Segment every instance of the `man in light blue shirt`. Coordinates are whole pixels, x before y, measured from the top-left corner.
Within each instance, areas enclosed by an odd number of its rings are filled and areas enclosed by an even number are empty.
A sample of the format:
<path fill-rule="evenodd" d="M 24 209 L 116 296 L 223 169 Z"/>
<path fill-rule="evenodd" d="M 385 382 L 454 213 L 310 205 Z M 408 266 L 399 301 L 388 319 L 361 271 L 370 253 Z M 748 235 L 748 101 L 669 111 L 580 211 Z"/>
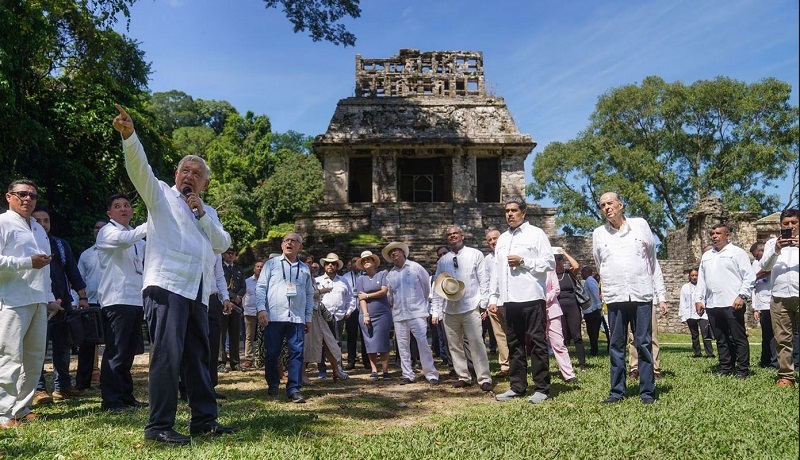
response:
<path fill-rule="evenodd" d="M 587 308 L 583 310 L 583 316 L 586 323 L 586 327 L 590 342 L 590 356 L 598 356 L 598 341 L 601 325 L 606 337 L 607 343 L 607 347 L 609 342 L 608 327 L 603 316 L 602 301 L 600 297 L 599 286 L 597 282 L 593 276 L 594 270 L 592 266 L 583 266 L 581 270 L 581 275 L 584 280 L 584 290 L 590 297 L 590 304 Z"/>
<path fill-rule="evenodd" d="M 265 377 L 268 387 L 268 395 L 277 396 L 280 382 L 280 375 L 278 371 L 278 358 L 281 351 L 283 340 L 286 339 L 288 347 L 287 367 L 288 379 L 286 386 L 287 395 L 292 402 L 304 403 L 305 399 L 300 392 L 303 371 L 304 335 L 310 329 L 314 304 L 314 291 L 313 280 L 309 267 L 298 259 L 298 255 L 302 248 L 302 238 L 299 234 L 292 232 L 286 235 L 281 243 L 283 254 L 268 261 L 262 269 L 256 287 L 256 305 L 258 322 L 264 328 L 265 360 Z"/>

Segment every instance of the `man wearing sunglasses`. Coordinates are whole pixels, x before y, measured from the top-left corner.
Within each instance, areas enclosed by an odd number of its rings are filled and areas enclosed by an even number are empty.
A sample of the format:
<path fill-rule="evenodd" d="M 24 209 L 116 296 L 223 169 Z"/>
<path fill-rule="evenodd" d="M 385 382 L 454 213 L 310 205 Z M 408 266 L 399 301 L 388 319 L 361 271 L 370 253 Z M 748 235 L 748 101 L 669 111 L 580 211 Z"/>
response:
<path fill-rule="evenodd" d="M 214 266 L 218 255 L 226 250 L 231 242 L 230 235 L 224 230 L 214 209 L 203 202 L 198 195 L 208 187 L 210 170 L 203 159 L 194 155 L 187 155 L 179 162 L 174 178 L 175 185 L 171 187 L 155 176 L 136 133 L 132 119 L 122 107 L 115 103 L 119 114 L 113 119 L 113 127 L 122 134 L 126 170 L 131 181 L 147 207 L 148 212 L 146 253 L 144 261 L 143 299 L 144 311 L 152 341 L 148 390 L 150 406 L 149 420 L 145 428 L 145 439 L 161 443 L 183 445 L 190 444 L 190 438 L 173 430 L 177 407 L 179 374 L 184 376 L 191 415 L 189 434 L 213 437 L 237 431 L 237 429 L 219 424 L 216 399 L 209 371 L 208 305 L 211 294 L 216 292 Z"/>
<path fill-rule="evenodd" d="M 11 183 L 5 196 L 10 208 L 0 216 L 0 331 L 0 349 L 5 350 L 0 359 L 0 429 L 14 428 L 37 417 L 30 409 L 45 356 L 47 318 L 62 308 L 55 301 L 50 285 L 50 246 L 45 230 L 31 216 L 38 198 L 38 192 L 34 182 L 27 180 L 18 180 Z"/>

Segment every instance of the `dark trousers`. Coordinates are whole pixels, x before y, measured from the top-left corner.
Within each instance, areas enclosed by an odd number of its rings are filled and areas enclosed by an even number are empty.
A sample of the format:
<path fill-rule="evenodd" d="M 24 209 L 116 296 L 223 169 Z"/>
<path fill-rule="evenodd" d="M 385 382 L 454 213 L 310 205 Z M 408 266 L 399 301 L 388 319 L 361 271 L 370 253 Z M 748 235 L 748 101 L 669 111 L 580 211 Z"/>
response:
<path fill-rule="evenodd" d="M 432 347 L 432 354 L 434 358 L 440 357 L 439 338 L 439 334 L 438 327 L 432 324 L 430 315 L 427 319 L 428 329 L 430 333 Z"/>
<path fill-rule="evenodd" d="M 217 405 L 208 367 L 210 355 L 208 309 L 201 301 L 202 289 L 201 285 L 196 299 L 191 300 L 158 287 L 151 286 L 144 289 L 144 312 L 152 342 L 148 386 L 150 408 L 149 419 L 145 429 L 146 434 L 173 429 L 177 405 L 179 375 L 183 377 L 191 414 L 190 428 L 203 429 L 217 420 Z"/>
<path fill-rule="evenodd" d="M 583 315 L 586 325 L 587 333 L 590 343 L 590 356 L 598 356 L 598 351 L 599 333 L 602 324 L 604 333 L 606 337 L 607 345 L 607 349 L 610 342 L 608 327 L 605 321 L 605 319 L 602 313 L 602 308 Z"/>
<path fill-rule="evenodd" d="M 347 360 L 349 365 L 355 365 L 358 346 L 358 340 L 360 332 L 360 328 L 358 318 L 359 316 L 357 311 L 353 311 L 345 321 L 345 328 L 347 336 Z M 366 354 L 364 351 L 362 345 L 362 361 Z"/>
<path fill-rule="evenodd" d="M 239 355 L 240 347 L 241 330 L 242 314 L 233 309 L 228 315 L 221 315 L 220 334 L 218 349 L 218 362 L 224 366 L 227 362 L 232 370 L 240 363 L 240 359 Z M 225 343 L 226 334 L 228 339 L 228 351 L 226 354 Z"/>
<path fill-rule="evenodd" d="M 521 394 L 527 391 L 527 376 L 526 334 L 529 338 L 531 346 L 531 373 L 535 391 L 549 395 L 550 387 L 549 358 L 546 337 L 546 313 L 544 300 L 538 300 L 527 302 L 504 302 L 506 326 L 507 325 L 506 335 L 509 351 L 509 376 L 510 388 L 515 392 Z"/>
<path fill-rule="evenodd" d="M 52 349 L 53 378 L 54 390 L 59 391 L 67 390 L 72 387 L 72 383 L 69 371 L 71 356 L 71 347 L 69 340 L 68 326 L 66 321 L 60 321 L 56 322 L 48 322 L 47 329 L 47 340 L 50 341 Z M 37 391 L 46 391 L 46 384 L 44 368 L 43 366 L 39 382 L 37 386 Z"/>
<path fill-rule="evenodd" d="M 91 380 L 94 368 L 95 360 L 97 349 L 97 345 L 93 343 L 89 344 L 88 343 L 79 345 L 78 354 L 78 358 L 76 374 L 75 387 L 80 390 L 91 388 Z"/>
<path fill-rule="evenodd" d="M 221 322 L 223 306 L 217 294 L 212 294 L 210 297 L 208 312 L 209 335 L 209 346 L 210 352 L 208 365 L 212 386 L 216 387 L 218 383 L 218 368 L 217 370 L 219 356 L 221 333 Z"/>
<path fill-rule="evenodd" d="M 446 336 L 444 329 L 443 321 L 439 321 L 436 326 L 438 334 L 439 341 L 437 345 L 439 348 L 439 353 L 442 360 L 444 364 L 448 366 L 452 369 L 452 358 L 451 358 Z M 465 352 L 469 348 L 465 347 Z"/>
<path fill-rule="evenodd" d="M 771 318 L 771 314 L 769 310 L 761 310 L 759 313 L 759 319 L 762 332 L 761 352 L 759 365 L 764 368 L 771 367 L 777 369 L 778 367 L 777 352 L 777 343 L 774 335 Z"/>
<path fill-rule="evenodd" d="M 265 378 L 269 389 L 278 388 L 280 383 L 280 375 L 278 371 L 278 360 L 285 338 L 288 350 L 287 357 L 287 377 L 286 392 L 288 396 L 300 391 L 304 361 L 303 350 L 305 334 L 305 324 L 270 321 L 264 330 L 263 334 L 265 351 Z"/>
<path fill-rule="evenodd" d="M 141 326 L 143 319 L 143 307 L 130 305 L 113 305 L 102 308 L 105 338 L 105 350 L 103 354 L 101 365 L 101 388 L 102 408 L 119 408 L 131 405 L 136 401 L 133 392 L 133 383 L 131 371 L 135 355 L 143 350 L 143 343 L 141 335 Z"/>
<path fill-rule="evenodd" d="M 492 325 L 491 321 L 488 316 L 482 321 L 482 338 L 485 340 L 486 335 L 488 334 L 489 340 L 489 350 L 492 354 L 497 352 L 497 341 L 494 334 Z"/>
<path fill-rule="evenodd" d="M 575 353 L 578 359 L 579 364 L 582 368 L 585 367 L 585 350 L 582 338 L 581 329 L 582 313 L 578 305 L 570 303 L 569 306 L 562 306 L 563 314 L 561 318 L 565 346 L 568 347 L 570 342 L 574 343 L 575 347 Z"/>
<path fill-rule="evenodd" d="M 745 324 L 745 307 L 735 310 L 731 307 L 723 307 L 719 308 L 710 308 L 706 309 L 713 332 L 716 339 L 719 364 L 719 372 L 724 373 L 729 373 L 733 371 L 734 363 L 736 363 L 736 371 L 740 374 L 748 374 L 750 357 L 749 346 L 746 335 Z"/>
<path fill-rule="evenodd" d="M 652 303 L 648 301 L 643 303 L 631 302 L 608 303 L 610 338 L 609 356 L 610 360 L 610 380 L 611 386 L 609 398 L 620 399 L 625 398 L 626 390 L 626 368 L 625 355 L 629 325 L 633 327 L 634 344 L 638 354 L 638 367 L 640 378 L 640 398 L 645 399 L 655 399 L 655 382 L 654 365 L 652 353 Z"/>
<path fill-rule="evenodd" d="M 713 344 L 712 345 L 713 338 L 708 320 L 704 319 L 687 319 L 686 323 L 690 331 L 694 356 L 699 357 L 701 356 L 700 337 L 702 335 L 705 348 L 705 353 L 706 357 L 714 357 Z"/>

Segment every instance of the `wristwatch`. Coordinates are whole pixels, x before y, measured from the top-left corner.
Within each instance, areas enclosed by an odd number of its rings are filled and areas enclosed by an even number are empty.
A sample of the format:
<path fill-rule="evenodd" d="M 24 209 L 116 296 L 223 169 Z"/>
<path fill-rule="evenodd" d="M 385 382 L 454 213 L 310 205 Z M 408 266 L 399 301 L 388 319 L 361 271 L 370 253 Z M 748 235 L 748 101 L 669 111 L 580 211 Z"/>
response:
<path fill-rule="evenodd" d="M 740 294 L 737 296 L 746 302 L 749 302 L 750 298 L 746 295 L 742 294 Z"/>

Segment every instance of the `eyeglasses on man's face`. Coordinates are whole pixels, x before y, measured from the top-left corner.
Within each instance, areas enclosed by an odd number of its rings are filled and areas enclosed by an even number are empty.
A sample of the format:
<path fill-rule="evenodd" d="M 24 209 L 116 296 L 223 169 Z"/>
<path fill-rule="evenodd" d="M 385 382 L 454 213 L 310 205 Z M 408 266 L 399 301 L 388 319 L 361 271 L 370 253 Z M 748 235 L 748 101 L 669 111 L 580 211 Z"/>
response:
<path fill-rule="evenodd" d="M 282 241 L 285 243 L 301 244 L 301 242 L 297 239 L 291 238 L 287 238 Z"/>
<path fill-rule="evenodd" d="M 13 191 L 11 192 L 7 192 L 10 194 L 16 196 L 20 199 L 24 199 L 29 198 L 34 201 L 38 200 L 39 196 L 39 195 L 33 192 L 23 191 Z"/>

